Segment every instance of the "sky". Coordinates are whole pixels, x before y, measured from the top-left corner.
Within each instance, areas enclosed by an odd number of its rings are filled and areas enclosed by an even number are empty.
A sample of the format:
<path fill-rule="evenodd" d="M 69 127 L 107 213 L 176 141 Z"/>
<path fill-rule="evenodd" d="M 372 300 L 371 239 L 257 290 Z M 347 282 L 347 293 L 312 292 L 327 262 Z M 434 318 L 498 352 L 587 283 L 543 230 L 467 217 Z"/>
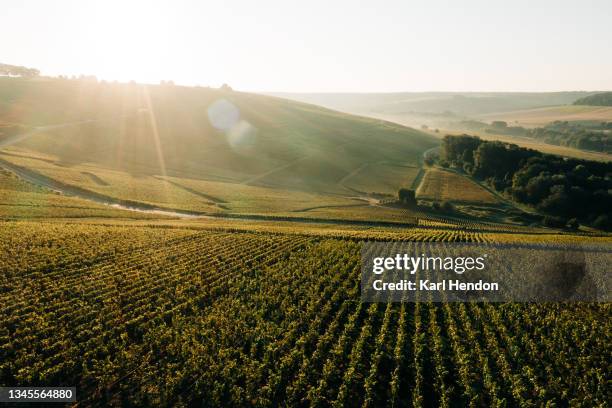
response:
<path fill-rule="evenodd" d="M 348 1 L 340 0 L 276 1 L 258 0 L 88 1 L 2 0 L 0 11 L 0 62 L 37 68 L 45 75 L 96 75 L 99 79 L 156 83 L 164 79 L 187 85 L 218 86 L 225 82 L 237 90 L 268 92 L 387 92 L 412 91 L 525 91 L 612 90 L 612 0 L 555 1 L 541 0 L 458 0 Z"/>

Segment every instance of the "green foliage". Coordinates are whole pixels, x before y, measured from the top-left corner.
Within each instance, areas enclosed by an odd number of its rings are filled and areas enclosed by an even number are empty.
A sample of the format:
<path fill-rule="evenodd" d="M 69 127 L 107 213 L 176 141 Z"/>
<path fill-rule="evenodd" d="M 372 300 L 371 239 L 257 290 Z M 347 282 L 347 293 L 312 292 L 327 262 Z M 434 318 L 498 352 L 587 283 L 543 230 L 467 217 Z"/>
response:
<path fill-rule="evenodd" d="M 27 78 L 36 77 L 41 73 L 37 69 L 20 66 L 5 64 L 0 64 L 0 75 L 6 75 L 23 77 Z"/>
<path fill-rule="evenodd" d="M 8 222 L 0 231 L 0 382 L 6 386 L 77 386 L 80 404 L 88 406 L 304 406 L 321 404 L 339 406 L 376 406 L 409 403 L 426 406 L 544 405 L 550 400 L 566 406 L 577 400 L 590 406 L 605 406 L 608 400 L 605 378 L 610 358 L 610 310 L 606 304 L 433 304 L 426 298 L 415 304 L 365 304 L 360 301 L 361 243 L 348 239 L 289 234 L 169 227 Z M 428 252 L 428 240 L 461 240 L 462 231 L 429 230 L 416 240 L 414 250 Z M 492 239 L 475 233 L 468 240 Z"/>
<path fill-rule="evenodd" d="M 563 228 L 567 225 L 567 220 L 566 220 L 561 217 L 549 216 L 545 216 L 543 219 L 542 224 L 547 227 L 556 228 Z"/>
<path fill-rule="evenodd" d="M 606 231 L 612 231 L 612 219 L 609 214 L 602 214 L 595 219 L 593 223 L 593 227 Z"/>
<path fill-rule="evenodd" d="M 610 133 L 612 130 L 612 122 L 581 122 L 555 121 L 543 127 L 531 129 L 527 132 L 528 136 L 541 140 L 547 143 L 562 146 L 566 146 L 585 150 L 589 150 L 612 153 L 612 145 Z"/>
<path fill-rule="evenodd" d="M 416 206 L 417 203 L 415 190 L 411 189 L 401 188 L 398 191 L 398 197 L 400 201 L 404 204 L 408 206 Z"/>
<path fill-rule="evenodd" d="M 443 158 L 447 161 L 453 163 L 464 162 L 473 164 L 474 160 L 474 152 L 481 143 L 480 138 L 468 135 L 456 136 L 447 135 L 443 138 L 442 147 Z"/>
<path fill-rule="evenodd" d="M 573 218 L 567 221 L 566 227 L 570 230 L 577 230 L 579 227 L 579 223 L 577 219 L 575 218 Z"/>
<path fill-rule="evenodd" d="M 440 206 L 440 209 L 445 212 L 450 213 L 454 212 L 455 210 L 455 208 L 453 204 L 449 201 L 443 201 Z"/>
<path fill-rule="evenodd" d="M 612 106 L 612 92 L 603 92 L 599 93 L 585 97 L 579 99 L 574 102 L 574 105 L 579 105 L 602 106 Z"/>
<path fill-rule="evenodd" d="M 475 176 L 487 180 L 496 190 L 508 193 L 519 202 L 530 204 L 549 215 L 568 218 L 576 218 L 588 222 L 592 222 L 601 215 L 608 214 L 612 205 L 611 182 L 609 176 L 612 171 L 612 162 L 605 163 L 559 157 L 501 142 L 490 142 L 465 135 L 456 137 L 446 136 L 443 145 L 446 157 L 457 166 L 461 166 Z"/>

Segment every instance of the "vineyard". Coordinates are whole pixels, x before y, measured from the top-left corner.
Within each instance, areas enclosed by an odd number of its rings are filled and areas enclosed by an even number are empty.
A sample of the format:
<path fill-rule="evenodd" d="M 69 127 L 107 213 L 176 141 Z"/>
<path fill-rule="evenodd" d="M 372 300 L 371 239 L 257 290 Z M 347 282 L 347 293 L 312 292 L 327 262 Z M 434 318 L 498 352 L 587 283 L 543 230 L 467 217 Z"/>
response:
<path fill-rule="evenodd" d="M 68 217 L 82 218 L 87 217 L 122 218 L 149 218 L 143 213 L 132 213 L 113 209 L 109 207 L 72 197 L 55 194 L 50 190 L 38 187 L 19 179 L 11 173 L 0 169 L 0 219 L 30 219 Z"/>
<path fill-rule="evenodd" d="M 115 224 L 2 222 L 0 233 L 0 385 L 77 385 L 79 406 L 135 405 L 140 406 L 495 406 L 607 406 L 609 399 L 611 313 L 609 304 L 435 304 L 426 297 L 412 304 L 361 303 L 359 298 L 362 239 L 401 239 L 426 252 L 429 241 L 463 241 L 494 242 L 525 239 L 521 236 L 427 229 L 395 234 L 355 230 L 355 235 L 296 231 L 205 227 L 197 224 L 146 224 Z"/>
<path fill-rule="evenodd" d="M 427 170 L 423 181 L 418 190 L 417 194 L 418 198 L 438 201 L 447 200 L 465 202 L 493 204 L 499 204 L 499 199 L 481 186 L 467 178 L 449 171 L 436 168 L 432 168 Z"/>

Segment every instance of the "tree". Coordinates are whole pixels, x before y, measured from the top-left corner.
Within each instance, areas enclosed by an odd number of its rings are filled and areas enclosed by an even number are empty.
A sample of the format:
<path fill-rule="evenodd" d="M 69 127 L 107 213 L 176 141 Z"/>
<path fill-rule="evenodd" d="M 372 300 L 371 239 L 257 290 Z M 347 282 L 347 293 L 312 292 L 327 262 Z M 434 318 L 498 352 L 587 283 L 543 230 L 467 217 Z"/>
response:
<path fill-rule="evenodd" d="M 504 129 L 508 127 L 508 126 L 507 122 L 503 121 L 492 121 L 491 126 L 492 128 L 497 129 Z"/>
<path fill-rule="evenodd" d="M 578 230 L 579 226 L 579 223 L 577 219 L 575 218 L 571 218 L 567 223 L 566 227 L 570 230 Z"/>
<path fill-rule="evenodd" d="M 401 188 L 400 188 L 398 192 L 398 197 L 400 201 L 401 202 L 406 205 L 411 206 L 416 206 L 417 204 L 415 191 L 411 189 Z"/>
<path fill-rule="evenodd" d="M 598 216 L 593 223 L 593 227 L 603 230 L 608 231 L 612 230 L 612 221 L 608 215 L 603 214 L 599 216 Z"/>
<path fill-rule="evenodd" d="M 450 213 L 454 212 L 455 208 L 453 204 L 449 201 L 445 201 L 447 200 L 443 201 L 440 207 L 441 210 L 445 212 Z"/>
<path fill-rule="evenodd" d="M 446 135 L 443 139 L 442 144 L 443 158 L 452 163 L 456 162 L 466 161 L 472 163 L 473 161 L 473 154 L 482 142 L 479 138 L 467 135 L 456 136 Z"/>
<path fill-rule="evenodd" d="M 552 228 L 564 228 L 567 224 L 567 220 L 561 217 L 551 216 L 545 216 L 542 222 L 544 226 Z"/>
<path fill-rule="evenodd" d="M 36 77 L 40 74 L 39 70 L 33 68 L 29 68 L 25 67 L 6 64 L 0 64 L 0 75 L 17 76 L 28 78 Z"/>

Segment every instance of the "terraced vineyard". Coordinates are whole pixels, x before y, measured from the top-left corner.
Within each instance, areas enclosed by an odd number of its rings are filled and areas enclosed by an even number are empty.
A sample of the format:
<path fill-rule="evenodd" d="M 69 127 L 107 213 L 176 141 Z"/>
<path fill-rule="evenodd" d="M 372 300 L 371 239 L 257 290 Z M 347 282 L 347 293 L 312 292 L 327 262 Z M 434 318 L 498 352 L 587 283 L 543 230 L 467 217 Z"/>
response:
<path fill-rule="evenodd" d="M 241 231 L 230 228 L 208 228 L 192 224 L 159 226 L 4 222 L 0 231 L 0 381 L 5 385 L 78 385 L 79 405 L 246 406 L 543 406 L 605 406 L 610 399 L 607 384 L 610 368 L 610 308 L 608 304 L 497 304 L 433 304 L 426 298 L 415 304 L 366 304 L 359 297 L 361 239 L 312 234 Z M 402 238 L 426 252 L 428 241 L 502 241 L 499 236 L 463 231 L 416 230 Z M 376 239 L 395 239 L 403 236 L 390 232 Z"/>

